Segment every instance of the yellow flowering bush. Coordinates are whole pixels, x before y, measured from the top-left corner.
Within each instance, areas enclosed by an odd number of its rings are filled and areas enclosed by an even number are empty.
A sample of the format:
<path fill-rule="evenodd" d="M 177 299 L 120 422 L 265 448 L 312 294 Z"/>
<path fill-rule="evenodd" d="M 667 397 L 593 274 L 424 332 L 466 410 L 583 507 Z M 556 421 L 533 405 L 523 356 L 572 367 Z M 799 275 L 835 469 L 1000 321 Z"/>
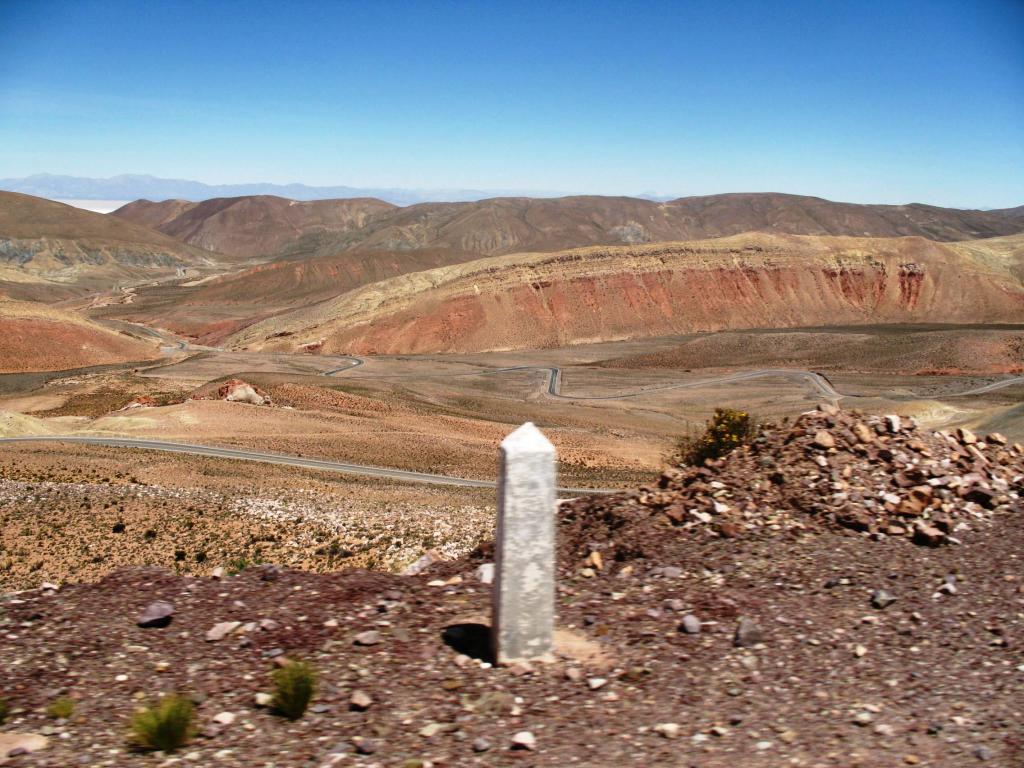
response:
<path fill-rule="evenodd" d="M 708 421 L 704 432 L 696 436 L 686 436 L 678 442 L 676 458 L 681 464 L 700 465 L 707 459 L 717 459 L 727 454 L 737 447 L 752 440 L 757 435 L 757 426 L 751 415 L 745 411 L 722 408 L 716 408 L 712 419 Z"/>

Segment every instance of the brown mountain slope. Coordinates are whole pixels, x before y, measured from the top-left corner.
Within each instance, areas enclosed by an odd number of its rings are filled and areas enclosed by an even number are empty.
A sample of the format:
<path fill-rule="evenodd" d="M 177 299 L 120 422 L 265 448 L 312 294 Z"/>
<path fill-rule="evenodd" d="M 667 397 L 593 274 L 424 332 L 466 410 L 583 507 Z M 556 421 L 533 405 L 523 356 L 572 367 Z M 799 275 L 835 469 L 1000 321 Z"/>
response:
<path fill-rule="evenodd" d="M 700 239 L 756 231 L 796 234 L 888 237 L 917 235 L 942 242 L 990 237 L 1024 232 L 1024 215 L 951 209 L 922 205 L 891 206 L 838 203 L 812 197 L 767 193 L 682 198 L 665 203 L 625 197 L 500 198 L 464 203 L 429 203 L 400 208 L 373 200 L 332 200 L 300 203 L 273 197 L 249 197 L 213 200 L 198 204 L 137 201 L 117 211 L 113 215 L 151 225 L 186 242 L 227 253 L 250 255 L 331 255 L 345 249 L 405 251 L 434 248 L 488 255 L 527 251 L 550 251 L 597 244 L 615 245 Z"/>
<path fill-rule="evenodd" d="M 112 217 L 150 225 L 179 240 L 205 249 L 248 258 L 312 253 L 323 236 L 340 237 L 365 227 L 376 218 L 395 210 L 395 206 L 376 199 L 362 198 L 339 200 L 294 201 L 272 196 L 250 196 L 246 197 L 212 199 L 197 203 L 173 200 L 156 203 L 144 200 L 136 201 L 116 210 Z"/>
<path fill-rule="evenodd" d="M 185 244 L 165 234 L 128 221 L 83 210 L 52 201 L 16 193 L 0 192 L 0 293 L 25 294 L 26 285 L 34 283 L 39 287 L 49 282 L 67 285 L 108 287 L 114 282 L 130 279 L 145 279 L 211 263 L 217 256 Z"/>
<path fill-rule="evenodd" d="M 252 323 L 284 311 L 329 299 L 359 287 L 395 276 L 471 260 L 476 255 L 433 249 L 408 252 L 344 252 L 331 256 L 276 260 L 193 284 L 139 288 L 131 304 L 111 307 L 106 314 L 172 330 L 207 344 L 219 344 L 226 336 Z"/>
<path fill-rule="evenodd" d="M 874 239 L 749 234 L 714 240 L 627 247 L 595 247 L 550 254 L 521 254 L 490 258 L 398 277 L 361 288 L 326 302 L 260 322 L 231 337 L 230 343 L 253 348 L 292 349 L 319 343 L 324 352 L 395 353 L 457 352 L 542 347 L 706 330 L 898 322 L 1020 322 L 1024 317 L 1024 287 L 1011 268 L 1019 262 L 1020 250 L 1003 253 L 986 251 L 984 243 L 946 245 L 918 238 Z"/>
<path fill-rule="evenodd" d="M 112 363 L 150 359 L 160 356 L 157 346 L 111 330 L 71 312 L 45 307 L 32 303 L 0 300 L 0 373 L 59 370 Z"/>

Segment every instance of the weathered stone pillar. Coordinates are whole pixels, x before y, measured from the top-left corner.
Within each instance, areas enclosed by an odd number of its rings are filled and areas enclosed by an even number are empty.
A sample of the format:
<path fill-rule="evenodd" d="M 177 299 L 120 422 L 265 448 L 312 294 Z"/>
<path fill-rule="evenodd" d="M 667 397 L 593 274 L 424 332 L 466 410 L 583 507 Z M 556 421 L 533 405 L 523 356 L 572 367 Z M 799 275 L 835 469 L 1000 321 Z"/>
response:
<path fill-rule="evenodd" d="M 501 664 L 525 660 L 552 659 L 554 626 L 555 520 L 556 505 L 555 448 L 533 424 L 528 422 L 507 436 L 501 444 L 498 486 L 498 511 L 492 609 L 492 638 L 495 660 Z"/>

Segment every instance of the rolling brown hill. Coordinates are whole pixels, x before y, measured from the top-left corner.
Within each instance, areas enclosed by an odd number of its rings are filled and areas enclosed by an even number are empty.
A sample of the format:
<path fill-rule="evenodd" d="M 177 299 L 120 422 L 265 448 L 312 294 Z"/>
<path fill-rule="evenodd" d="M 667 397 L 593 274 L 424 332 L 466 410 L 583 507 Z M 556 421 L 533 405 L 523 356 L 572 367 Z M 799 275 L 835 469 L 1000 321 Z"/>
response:
<path fill-rule="evenodd" d="M 110 287 L 117 282 L 148 279 L 214 263 L 218 256 L 183 243 L 167 235 L 132 222 L 79 209 L 52 201 L 16 193 L 0 192 L 0 294 L 30 298 L 48 299 L 69 292 Z"/>
<path fill-rule="evenodd" d="M 190 245 L 238 257 L 259 258 L 301 255 L 315 252 L 323 237 L 342 238 L 349 233 L 364 229 L 378 218 L 396 210 L 395 206 L 376 199 L 364 198 L 338 200 L 294 201 L 272 196 L 250 196 L 234 198 L 218 198 L 196 203 L 178 200 L 159 202 L 141 200 L 130 203 L 114 212 L 112 217 L 149 226 Z"/>
<path fill-rule="evenodd" d="M 230 337 L 231 345 L 290 351 L 312 346 L 326 353 L 406 353 L 459 352 L 544 347 L 706 330 L 916 322 L 1020 322 L 1024 317 L 1024 287 L 1018 274 L 1024 255 L 1024 236 L 999 239 L 997 248 L 988 248 L 983 240 L 964 244 L 941 244 L 921 238 L 864 238 L 749 234 L 713 240 L 634 246 L 603 246 L 559 252 L 499 256 L 397 277 L 354 290 L 329 301 L 264 320 Z"/>
<path fill-rule="evenodd" d="M 883 237 L 920 236 L 941 242 L 1009 235 L 1024 231 L 1024 214 L 949 209 L 917 204 L 898 206 L 839 203 L 813 197 L 768 193 L 752 193 L 683 198 L 663 203 L 627 197 L 499 198 L 463 203 L 427 203 L 400 208 L 373 199 L 296 202 L 273 197 L 226 198 L 198 203 L 137 201 L 115 212 L 114 216 L 149 225 L 193 245 L 237 255 L 260 256 L 332 255 L 344 250 L 404 251 L 439 249 L 487 255 L 529 251 L 552 251 L 592 245 L 617 245 L 713 238 L 753 231 L 793 234 Z"/>
<path fill-rule="evenodd" d="M 274 260 L 190 284 L 139 288 L 131 305 L 111 307 L 103 313 L 146 324 L 167 328 L 207 344 L 218 344 L 228 335 L 252 323 L 288 310 L 333 298 L 356 288 L 402 274 L 421 271 L 474 259 L 476 255 L 436 249 L 423 249 L 409 252 L 348 251 L 329 256 Z"/>
<path fill-rule="evenodd" d="M 151 359 L 159 356 L 158 346 L 106 328 L 75 313 L 28 302 L 0 300 L 0 373 L 59 370 L 112 363 Z"/>

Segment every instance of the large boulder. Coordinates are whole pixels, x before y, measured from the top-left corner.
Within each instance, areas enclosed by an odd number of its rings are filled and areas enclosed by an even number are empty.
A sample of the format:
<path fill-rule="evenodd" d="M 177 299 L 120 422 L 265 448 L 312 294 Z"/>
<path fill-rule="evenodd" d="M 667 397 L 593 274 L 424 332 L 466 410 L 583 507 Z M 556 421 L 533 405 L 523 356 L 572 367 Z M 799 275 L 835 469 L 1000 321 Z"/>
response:
<path fill-rule="evenodd" d="M 257 387 L 239 379 L 230 379 L 218 388 L 218 397 L 229 402 L 242 402 L 257 405 L 271 405 L 271 399 L 269 395 Z"/>

